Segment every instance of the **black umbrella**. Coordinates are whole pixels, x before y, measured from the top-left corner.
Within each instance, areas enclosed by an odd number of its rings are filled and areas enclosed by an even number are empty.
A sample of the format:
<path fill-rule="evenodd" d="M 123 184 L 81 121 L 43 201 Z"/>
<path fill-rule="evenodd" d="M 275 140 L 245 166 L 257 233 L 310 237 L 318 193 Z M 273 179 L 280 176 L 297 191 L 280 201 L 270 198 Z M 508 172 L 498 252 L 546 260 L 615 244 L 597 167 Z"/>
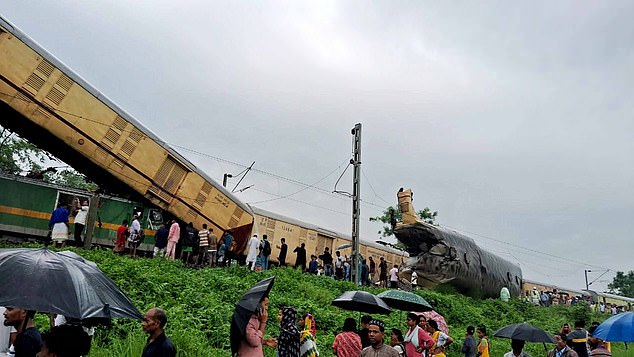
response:
<path fill-rule="evenodd" d="M 143 319 L 143 315 L 138 311 L 128 297 L 101 271 L 95 266 L 79 260 L 47 249 L 15 248 L 17 249 L 0 249 L 0 286 L 4 287 L 0 292 L 0 306 L 13 306 L 33 311 L 60 314 L 70 318 L 81 319 L 105 317 L 110 318 L 122 317 L 127 318 Z"/>
<path fill-rule="evenodd" d="M 496 331 L 492 336 L 497 337 L 507 338 L 526 341 L 529 342 L 534 342 L 555 343 L 554 337 L 543 330 L 528 323 L 517 323 L 519 324 L 514 324 L 503 327 Z"/>
<path fill-rule="evenodd" d="M 242 297 L 235 307 L 231 323 L 230 336 L 232 356 L 236 354 L 238 350 L 247 325 L 250 318 L 255 313 L 258 306 L 263 297 L 268 296 L 273 286 L 275 277 L 273 276 L 259 282 L 248 290 Z"/>
<path fill-rule="evenodd" d="M 382 314 L 387 315 L 391 313 L 391 308 L 382 300 L 376 296 L 368 292 L 362 291 L 347 291 L 332 301 L 332 305 L 346 310 L 362 312 L 372 314 Z"/>

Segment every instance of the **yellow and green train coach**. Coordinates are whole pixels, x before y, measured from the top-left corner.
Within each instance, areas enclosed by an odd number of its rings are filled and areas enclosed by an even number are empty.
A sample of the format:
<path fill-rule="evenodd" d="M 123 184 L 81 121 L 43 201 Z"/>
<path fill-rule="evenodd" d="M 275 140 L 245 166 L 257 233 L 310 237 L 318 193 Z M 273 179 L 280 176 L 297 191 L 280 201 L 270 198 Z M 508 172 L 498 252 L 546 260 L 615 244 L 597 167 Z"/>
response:
<path fill-rule="evenodd" d="M 48 183 L 40 180 L 5 174 L 0 174 L 0 237 L 9 238 L 43 239 L 47 236 L 49 229 L 48 224 L 53 210 L 61 203 L 70 206 L 76 199 L 88 201 L 93 198 L 90 192 Z M 154 244 L 154 233 L 161 220 L 161 211 L 154 208 L 146 208 L 140 203 L 121 198 L 104 195 L 100 195 L 96 215 L 96 220 L 93 231 L 94 242 L 101 245 L 112 246 L 116 236 L 116 231 L 124 220 L 130 221 L 133 213 L 140 213 L 140 221 L 147 235 L 142 248 L 146 250 Z M 70 220 L 71 238 L 73 233 L 73 216 Z"/>
<path fill-rule="evenodd" d="M 199 227 L 205 222 L 217 232 L 231 231 L 240 242 L 245 242 L 252 228 L 253 218 L 249 208 L 128 114 L 10 23 L 0 17 L 0 124 L 16 132 L 36 145 L 50 152 L 111 192 L 136 195 L 134 199 L 156 205 L 184 222 L 192 222 Z"/>

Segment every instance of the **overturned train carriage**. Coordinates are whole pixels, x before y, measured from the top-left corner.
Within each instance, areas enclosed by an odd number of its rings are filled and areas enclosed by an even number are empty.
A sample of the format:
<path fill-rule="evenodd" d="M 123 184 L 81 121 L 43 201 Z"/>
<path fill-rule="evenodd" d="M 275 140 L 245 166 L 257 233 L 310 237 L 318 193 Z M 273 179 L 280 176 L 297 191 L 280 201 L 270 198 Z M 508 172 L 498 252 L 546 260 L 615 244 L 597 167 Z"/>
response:
<path fill-rule="evenodd" d="M 507 286 L 512 296 L 517 296 L 521 293 L 522 281 L 522 273 L 520 267 L 496 255 L 481 249 L 471 238 L 456 232 L 426 223 L 417 218 L 412 203 L 412 196 L 411 191 L 407 190 L 398 193 L 399 206 L 403 215 L 403 222 L 396 225 L 394 232 L 398 240 L 406 245 L 411 257 L 406 261 L 404 270 L 406 273 L 417 272 L 419 286 L 434 287 L 441 284 L 450 284 L 460 291 L 468 295 L 480 297 L 498 297 L 502 288 Z"/>
<path fill-rule="evenodd" d="M 239 242 L 244 243 L 252 228 L 253 216 L 248 206 L 242 203 L 111 101 L 8 22 L 0 17 L 0 124 L 16 132 L 38 146 L 57 156 L 109 191 L 126 195 L 135 200 L 153 204 L 167 211 L 184 222 L 193 222 L 198 228 L 205 222 L 220 233 L 231 229 Z"/>

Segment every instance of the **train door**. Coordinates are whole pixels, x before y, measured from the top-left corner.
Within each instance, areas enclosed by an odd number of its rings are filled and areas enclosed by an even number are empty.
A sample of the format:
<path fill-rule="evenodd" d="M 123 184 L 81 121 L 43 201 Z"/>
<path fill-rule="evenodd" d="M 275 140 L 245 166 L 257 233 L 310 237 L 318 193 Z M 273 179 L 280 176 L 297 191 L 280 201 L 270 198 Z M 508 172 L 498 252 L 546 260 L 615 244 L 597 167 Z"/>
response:
<path fill-rule="evenodd" d="M 58 191 L 57 199 L 53 208 L 51 209 L 54 210 L 59 204 L 63 204 L 68 210 L 71 216 L 74 216 L 79 208 L 80 208 L 83 202 L 88 202 L 88 206 L 91 198 L 87 195 L 85 195 L 74 193 Z"/>
<path fill-rule="evenodd" d="M 317 238 L 317 252 L 319 252 L 319 254 L 323 253 L 326 247 L 330 249 L 329 250 L 334 256 L 333 245 L 334 239 L 325 235 L 321 234 L 318 233 Z"/>

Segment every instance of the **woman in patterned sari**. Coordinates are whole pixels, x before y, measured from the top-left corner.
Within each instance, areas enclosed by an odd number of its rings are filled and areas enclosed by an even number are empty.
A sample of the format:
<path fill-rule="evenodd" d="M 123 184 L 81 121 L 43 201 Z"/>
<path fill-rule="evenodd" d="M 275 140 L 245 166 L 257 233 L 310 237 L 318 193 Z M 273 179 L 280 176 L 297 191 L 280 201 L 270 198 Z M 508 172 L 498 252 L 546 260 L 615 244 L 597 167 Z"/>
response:
<path fill-rule="evenodd" d="M 315 340 L 316 332 L 316 326 L 314 317 L 310 313 L 306 313 L 302 318 L 299 323 L 301 329 L 302 329 L 300 337 L 300 357 L 318 357 L 319 355 L 316 344 Z"/>
<path fill-rule="evenodd" d="M 277 341 L 277 357 L 296 357 L 300 355 L 300 333 L 295 325 L 296 311 L 293 307 L 285 307 L 280 308 L 278 316 L 280 323 L 280 334 Z"/>

